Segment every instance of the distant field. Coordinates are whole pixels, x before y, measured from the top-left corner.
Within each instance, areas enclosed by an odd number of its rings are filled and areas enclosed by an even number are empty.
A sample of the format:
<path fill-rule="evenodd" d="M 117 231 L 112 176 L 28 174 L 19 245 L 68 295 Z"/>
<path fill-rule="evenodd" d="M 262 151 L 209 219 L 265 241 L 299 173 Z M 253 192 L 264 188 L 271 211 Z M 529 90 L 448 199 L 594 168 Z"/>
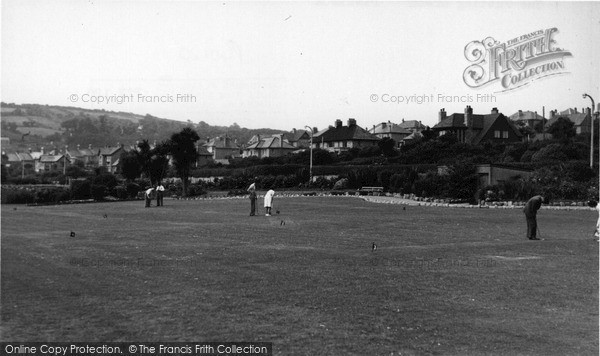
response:
<path fill-rule="evenodd" d="M 281 215 L 249 217 L 247 199 L 191 201 L 166 200 L 163 208 L 144 209 L 142 201 L 40 207 L 2 206 L 1 283 L 1 341 L 270 341 L 276 355 L 474 355 L 549 355 L 598 355 L 598 244 L 591 236 L 598 213 L 590 210 L 566 211 L 540 210 L 539 221 L 543 241 L 525 240 L 525 222 L 520 209 L 461 209 L 375 204 L 348 197 L 275 198 L 275 210 L 281 210 Z M 372 252 L 373 241 L 379 248 Z"/>

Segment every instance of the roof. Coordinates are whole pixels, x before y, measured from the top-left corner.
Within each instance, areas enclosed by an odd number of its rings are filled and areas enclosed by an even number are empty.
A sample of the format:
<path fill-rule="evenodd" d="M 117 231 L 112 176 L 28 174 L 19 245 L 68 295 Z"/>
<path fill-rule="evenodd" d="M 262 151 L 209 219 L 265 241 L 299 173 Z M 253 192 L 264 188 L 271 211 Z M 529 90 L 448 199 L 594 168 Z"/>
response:
<path fill-rule="evenodd" d="M 197 151 L 200 156 L 212 156 L 212 154 L 203 146 L 199 146 Z"/>
<path fill-rule="evenodd" d="M 535 112 L 529 111 L 519 111 L 509 116 L 510 121 L 520 121 L 539 120 L 543 120 L 544 118 Z"/>
<path fill-rule="evenodd" d="M 248 146 L 247 149 L 265 149 L 269 148 L 274 149 L 287 149 L 296 150 L 297 148 L 291 145 L 287 142 L 285 140 L 281 141 L 279 136 L 273 136 L 271 137 L 263 138 L 258 142 L 256 142 Z"/>
<path fill-rule="evenodd" d="M 389 133 L 404 134 L 409 135 L 413 132 L 412 131 L 405 127 L 403 127 L 397 124 L 389 122 L 385 123 L 381 123 L 377 125 L 372 129 L 368 130 L 372 134 L 378 134 Z"/>
<path fill-rule="evenodd" d="M 8 157 L 8 161 L 11 162 L 31 161 L 35 160 L 34 159 L 31 154 L 22 152 L 7 152 L 6 155 Z"/>
<path fill-rule="evenodd" d="M 115 147 L 104 147 L 99 149 L 99 155 L 100 155 L 110 156 L 114 154 L 119 150 L 123 148 L 121 146 L 117 146 Z"/>
<path fill-rule="evenodd" d="M 40 162 L 44 163 L 48 163 L 57 162 L 65 156 L 61 155 L 42 155 L 40 158 Z"/>
<path fill-rule="evenodd" d="M 403 139 L 404 140 L 412 140 L 420 138 L 424 137 L 423 136 L 420 132 L 413 132 L 408 136 Z"/>
<path fill-rule="evenodd" d="M 573 122 L 574 126 L 581 126 L 585 123 L 584 122 L 588 117 L 586 113 L 575 113 L 574 110 L 572 114 L 563 114 L 557 115 L 552 118 L 548 120 L 547 124 L 544 126 L 549 127 L 557 121 L 559 117 L 567 118 L 568 119 L 572 122 Z M 572 109 L 570 109 L 565 111 L 564 112 L 568 111 Z"/>
<path fill-rule="evenodd" d="M 374 141 L 378 141 L 381 139 L 376 136 L 366 131 L 366 130 L 355 124 L 350 126 L 330 127 L 314 135 L 313 140 L 325 142 L 340 141 L 354 141 L 359 140 Z"/>
<path fill-rule="evenodd" d="M 399 127 L 406 129 L 421 130 L 425 129 L 425 125 L 424 125 L 420 122 L 416 120 L 406 120 L 406 121 L 403 119 L 402 123 L 398 124 Z"/>
<path fill-rule="evenodd" d="M 518 137 L 523 137 L 520 132 L 508 118 L 500 113 L 495 113 L 491 114 L 481 115 L 472 114 L 473 122 L 473 129 L 478 130 L 479 131 L 471 141 L 477 144 L 487 133 L 496 120 L 504 118 Z M 464 113 L 454 113 L 435 125 L 433 128 L 437 130 L 456 128 L 461 129 L 468 129 L 464 123 Z"/>
<path fill-rule="evenodd" d="M 239 149 L 239 145 L 236 144 L 231 138 L 227 137 L 217 137 L 212 139 L 207 143 L 202 146 L 209 147 L 220 148 L 224 148 Z"/>
<path fill-rule="evenodd" d="M 284 134 L 284 138 L 288 140 L 290 142 L 296 142 L 303 138 L 303 136 L 307 136 L 306 137 L 305 139 L 309 139 L 310 135 L 308 131 L 302 130 L 296 130 L 295 132 L 293 131 L 285 133 Z"/>

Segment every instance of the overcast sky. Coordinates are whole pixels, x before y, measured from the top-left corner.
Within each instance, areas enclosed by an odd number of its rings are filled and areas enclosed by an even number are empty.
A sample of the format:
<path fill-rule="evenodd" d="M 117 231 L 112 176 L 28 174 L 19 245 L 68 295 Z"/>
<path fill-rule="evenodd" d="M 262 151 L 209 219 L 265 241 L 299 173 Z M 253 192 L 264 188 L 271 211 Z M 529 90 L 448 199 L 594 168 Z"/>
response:
<path fill-rule="evenodd" d="M 263 2 L 259 3 L 164 1 L 6 1 L 2 2 L 1 95 L 4 102 L 45 104 L 131 112 L 178 120 L 204 121 L 213 125 L 238 124 L 242 127 L 288 129 L 314 125 L 321 129 L 339 119 L 356 118 L 359 126 L 368 127 L 383 121 L 419 120 L 430 126 L 436 124 L 440 107 L 449 112 L 463 112 L 466 105 L 472 105 L 475 114 L 488 113 L 493 106 L 508 116 L 520 109 L 542 112 L 544 105 L 547 110 L 591 106 L 589 99 L 581 98 L 585 91 L 600 102 L 600 2 L 461 2 L 351 2 L 318 3 L 314 2 Z M 548 28 L 556 28 L 553 47 L 568 51 L 572 55 L 554 59 L 564 64 L 560 74 L 539 78 L 520 88 L 503 92 L 499 81 L 477 89 L 465 85 L 462 74 L 471 63 L 465 57 L 465 45 L 491 37 L 500 43 Z M 98 103 L 101 97 L 113 103 Z"/>

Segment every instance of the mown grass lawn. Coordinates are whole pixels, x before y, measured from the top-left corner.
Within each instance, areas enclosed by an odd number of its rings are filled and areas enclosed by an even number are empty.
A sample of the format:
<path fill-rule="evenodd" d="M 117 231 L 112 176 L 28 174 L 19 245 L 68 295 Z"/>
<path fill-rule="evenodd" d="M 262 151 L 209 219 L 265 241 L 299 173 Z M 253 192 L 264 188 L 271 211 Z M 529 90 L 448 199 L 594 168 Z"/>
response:
<path fill-rule="evenodd" d="M 34 207 L 2 205 L 1 285 L 2 341 L 273 341 L 275 354 L 289 355 L 524 354 L 531 355 L 598 354 L 598 244 L 591 236 L 598 213 L 590 210 L 564 211 L 541 210 L 538 219 L 543 241 L 525 240 L 525 220 L 520 209 L 462 209 L 375 204 L 347 197 L 276 198 L 274 211 L 281 210 L 281 215 L 248 217 L 249 203 L 246 199 L 182 201 L 166 200 L 164 207 L 144 209 L 143 202 L 131 202 Z"/>

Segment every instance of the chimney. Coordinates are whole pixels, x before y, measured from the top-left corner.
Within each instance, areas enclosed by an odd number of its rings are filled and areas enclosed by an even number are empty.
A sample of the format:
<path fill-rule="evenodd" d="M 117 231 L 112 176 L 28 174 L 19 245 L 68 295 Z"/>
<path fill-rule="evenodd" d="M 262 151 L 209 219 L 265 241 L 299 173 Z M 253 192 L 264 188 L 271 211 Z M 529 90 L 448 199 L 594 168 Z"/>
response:
<path fill-rule="evenodd" d="M 578 113 L 577 109 L 575 106 L 574 111 L 576 113 Z"/>
<path fill-rule="evenodd" d="M 45 153 L 45 151 L 44 147 L 41 147 L 41 151 L 40 151 L 43 156 Z"/>
<path fill-rule="evenodd" d="M 277 135 L 279 136 L 279 139 L 280 147 L 283 147 L 283 137 L 284 135 L 282 134 Z"/>
<path fill-rule="evenodd" d="M 404 117 L 402 120 L 402 123 L 406 122 L 405 121 Z"/>
<path fill-rule="evenodd" d="M 497 107 L 494 107 L 491 111 L 492 114 L 498 114 L 498 110 Z"/>
<path fill-rule="evenodd" d="M 335 127 L 338 128 L 342 126 L 342 120 L 338 119 L 335 122 Z"/>
<path fill-rule="evenodd" d="M 294 127 L 292 131 L 295 135 L 297 132 L 296 127 L 295 129 Z"/>
<path fill-rule="evenodd" d="M 464 122 L 465 126 L 469 129 L 471 129 L 473 128 L 473 124 L 472 115 L 473 111 L 470 105 L 469 105 L 465 108 L 464 115 Z"/>
<path fill-rule="evenodd" d="M 313 134 L 318 132 L 318 128 L 317 127 L 313 127 Z"/>
<path fill-rule="evenodd" d="M 591 108 L 587 107 L 589 108 L 585 108 L 587 109 L 585 110 L 586 116 L 590 116 L 591 118 Z"/>
<path fill-rule="evenodd" d="M 442 108 L 439 113 L 439 121 L 437 122 L 440 122 L 446 118 L 446 113 L 445 108 Z"/>
<path fill-rule="evenodd" d="M 349 118 L 347 122 L 347 126 L 349 127 L 356 126 L 356 120 L 353 118 Z"/>
<path fill-rule="evenodd" d="M 30 153 L 32 153 L 32 149 L 30 146 L 28 149 L 29 154 Z"/>

